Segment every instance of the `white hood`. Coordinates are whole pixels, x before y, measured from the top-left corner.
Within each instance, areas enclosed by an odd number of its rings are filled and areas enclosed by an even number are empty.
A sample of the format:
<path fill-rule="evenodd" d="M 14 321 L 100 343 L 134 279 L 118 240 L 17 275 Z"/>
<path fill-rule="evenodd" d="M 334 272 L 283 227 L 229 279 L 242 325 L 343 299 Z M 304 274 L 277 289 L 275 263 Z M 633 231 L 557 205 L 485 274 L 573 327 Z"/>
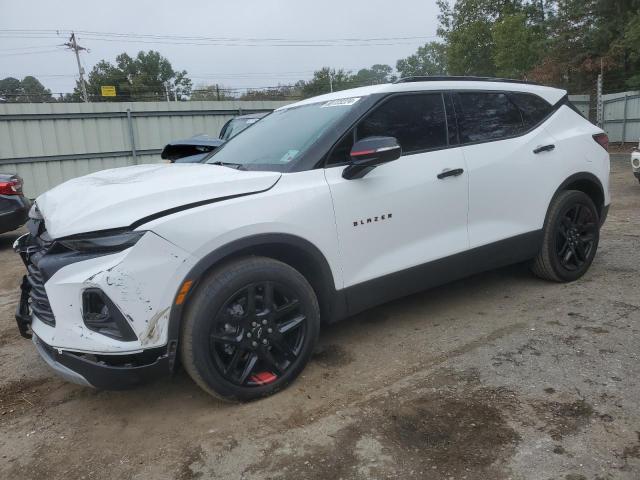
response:
<path fill-rule="evenodd" d="M 222 166 L 199 164 L 149 164 L 106 170 L 68 181 L 39 196 L 36 201 L 39 210 L 44 218 L 47 231 L 53 239 L 75 234 L 128 226 L 140 219 L 166 210 L 192 203 L 270 189 L 282 175 L 276 172 L 261 172 L 241 171 Z"/>

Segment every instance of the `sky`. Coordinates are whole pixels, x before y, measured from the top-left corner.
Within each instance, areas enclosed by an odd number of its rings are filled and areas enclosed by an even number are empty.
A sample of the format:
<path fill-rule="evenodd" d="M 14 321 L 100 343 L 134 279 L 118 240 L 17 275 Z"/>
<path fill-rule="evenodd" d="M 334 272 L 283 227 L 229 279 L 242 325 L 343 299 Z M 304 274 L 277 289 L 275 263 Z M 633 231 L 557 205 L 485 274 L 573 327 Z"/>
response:
<path fill-rule="evenodd" d="M 418 46 L 435 39 L 438 10 L 434 0 L 328 0 L 319 1 L 299 0 L 185 0 L 181 1 L 151 0 L 23 0 L 0 0 L 0 78 L 33 75 L 54 93 L 72 92 L 78 72 L 74 53 L 60 46 L 68 39 L 68 31 L 76 30 L 79 44 L 90 50 L 81 54 L 81 61 L 87 73 L 101 59 L 113 61 L 119 53 L 126 52 L 133 56 L 140 50 L 155 49 L 170 60 L 174 69 L 187 71 L 195 86 L 217 84 L 230 88 L 263 87 L 293 83 L 297 80 L 311 78 L 313 71 L 328 66 L 354 71 L 379 63 L 395 66 L 396 61 L 415 52 Z"/>

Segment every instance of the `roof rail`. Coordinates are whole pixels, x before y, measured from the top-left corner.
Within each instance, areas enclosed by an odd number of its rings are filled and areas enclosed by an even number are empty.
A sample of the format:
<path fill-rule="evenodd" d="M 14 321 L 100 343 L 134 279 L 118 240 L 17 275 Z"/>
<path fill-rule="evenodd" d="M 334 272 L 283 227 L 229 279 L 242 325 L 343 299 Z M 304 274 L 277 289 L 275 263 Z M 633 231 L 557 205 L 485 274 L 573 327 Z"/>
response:
<path fill-rule="evenodd" d="M 470 76 L 412 76 L 399 79 L 393 83 L 428 82 L 426 81 L 478 81 L 493 82 L 512 83 L 534 85 L 540 85 L 540 84 L 524 80 L 520 80 L 490 77 Z"/>

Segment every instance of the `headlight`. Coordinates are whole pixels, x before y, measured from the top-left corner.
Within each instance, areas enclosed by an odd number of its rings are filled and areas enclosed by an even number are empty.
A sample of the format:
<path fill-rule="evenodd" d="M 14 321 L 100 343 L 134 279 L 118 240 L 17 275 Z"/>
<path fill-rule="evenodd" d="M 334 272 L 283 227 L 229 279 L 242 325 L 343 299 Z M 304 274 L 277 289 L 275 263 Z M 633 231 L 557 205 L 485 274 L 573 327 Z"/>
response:
<path fill-rule="evenodd" d="M 71 250 L 79 252 L 117 252 L 128 248 L 136 244 L 137 242 L 146 232 L 142 231 L 115 230 L 110 232 L 98 232 L 90 234 L 83 234 L 57 240 L 58 243 Z"/>

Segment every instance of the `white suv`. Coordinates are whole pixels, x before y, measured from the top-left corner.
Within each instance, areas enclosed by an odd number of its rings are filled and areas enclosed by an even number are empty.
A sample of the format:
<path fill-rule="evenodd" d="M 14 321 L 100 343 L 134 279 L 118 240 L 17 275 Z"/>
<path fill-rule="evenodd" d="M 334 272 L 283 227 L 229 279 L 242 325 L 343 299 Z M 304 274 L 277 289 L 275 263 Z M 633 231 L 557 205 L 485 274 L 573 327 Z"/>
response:
<path fill-rule="evenodd" d="M 274 393 L 292 381 L 309 361 L 322 324 L 336 321 L 378 304 L 481 271 L 528 260 L 535 275 L 561 283 L 581 278 L 593 261 L 610 200 L 607 136 L 573 109 L 563 90 L 510 81 L 446 77 L 404 79 L 399 82 L 332 93 L 280 108 L 227 143 L 202 164 L 142 165 L 104 171 L 66 182 L 37 198 L 26 234 L 15 243 L 27 267 L 17 318 L 22 334 L 32 337 L 44 360 L 68 380 L 101 388 L 122 388 L 173 370 L 178 358 L 201 388 L 224 399 L 246 400 Z"/>

